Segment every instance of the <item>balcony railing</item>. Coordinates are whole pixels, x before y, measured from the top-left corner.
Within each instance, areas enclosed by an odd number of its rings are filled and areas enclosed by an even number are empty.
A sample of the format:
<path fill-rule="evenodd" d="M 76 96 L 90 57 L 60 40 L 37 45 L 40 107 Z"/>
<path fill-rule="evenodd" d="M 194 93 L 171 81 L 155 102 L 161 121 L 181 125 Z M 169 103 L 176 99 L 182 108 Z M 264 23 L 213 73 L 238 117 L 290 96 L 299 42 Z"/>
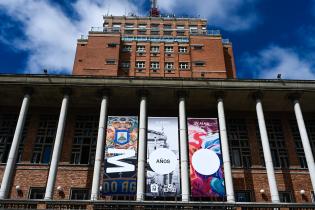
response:
<path fill-rule="evenodd" d="M 153 28 L 146 28 L 140 27 L 142 28 L 135 28 L 137 27 L 132 28 L 128 27 L 129 28 L 111 27 L 91 27 L 91 28 L 90 32 L 109 33 L 119 33 L 123 31 L 124 30 L 133 30 L 152 31 L 158 31 L 161 29 L 157 28 L 155 27 Z M 221 34 L 220 30 L 214 30 L 196 29 L 181 29 L 173 28 L 169 28 L 167 29 L 162 29 L 160 30 L 175 31 L 182 32 L 189 31 L 189 34 L 192 35 L 202 35 L 217 36 L 221 36 Z"/>
<path fill-rule="evenodd" d="M 133 209 L 188 209 L 196 209 L 219 210 L 243 210 L 241 209 L 250 210 L 315 210 L 315 203 L 246 203 L 238 202 L 234 203 L 220 202 L 198 202 L 194 201 L 192 202 L 170 201 L 146 201 L 142 202 L 130 201 L 93 201 L 85 200 L 87 201 L 79 200 L 53 200 L 49 201 L 43 200 L 0 200 L 0 209 L 96 209 L 124 209 L 128 210 Z"/>

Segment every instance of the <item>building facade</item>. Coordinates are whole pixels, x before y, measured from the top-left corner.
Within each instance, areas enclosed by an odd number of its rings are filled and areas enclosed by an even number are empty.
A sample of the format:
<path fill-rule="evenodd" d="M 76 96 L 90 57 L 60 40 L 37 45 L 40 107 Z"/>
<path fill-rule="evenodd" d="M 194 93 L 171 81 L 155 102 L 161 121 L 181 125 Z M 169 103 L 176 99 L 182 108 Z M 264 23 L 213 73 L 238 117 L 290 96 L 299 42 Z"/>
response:
<path fill-rule="evenodd" d="M 166 17 L 158 16 L 158 12 L 154 6 L 150 17 L 126 17 L 104 16 L 104 28 L 92 28 L 88 37 L 79 39 L 72 75 L 0 75 L 0 176 L 1 180 L 0 203 L 1 208 L 56 209 L 104 209 L 163 208 L 236 209 L 248 208 L 257 209 L 314 209 L 315 169 L 314 159 L 315 147 L 315 109 L 313 105 L 315 94 L 315 81 L 259 80 L 237 80 L 231 42 L 222 39 L 218 31 L 208 31 L 206 21 L 202 19 Z"/>
<path fill-rule="evenodd" d="M 93 75 L 116 76 L 149 77 L 162 77 L 175 78 L 179 77 L 190 78 L 236 78 L 236 73 L 233 53 L 231 44 L 228 39 L 223 39 L 219 30 L 207 30 L 207 21 L 203 19 L 189 18 L 162 17 L 112 16 L 104 16 L 104 26 L 100 28 L 92 27 L 88 37 L 83 37 L 78 40 L 77 48 L 73 71 L 73 75 Z"/>

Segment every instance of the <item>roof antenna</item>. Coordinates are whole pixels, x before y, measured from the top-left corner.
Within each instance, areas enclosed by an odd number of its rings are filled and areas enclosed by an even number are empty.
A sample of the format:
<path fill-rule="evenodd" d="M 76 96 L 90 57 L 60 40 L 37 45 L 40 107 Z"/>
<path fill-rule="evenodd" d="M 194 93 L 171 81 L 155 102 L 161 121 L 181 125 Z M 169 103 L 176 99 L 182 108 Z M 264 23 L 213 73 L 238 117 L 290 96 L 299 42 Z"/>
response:
<path fill-rule="evenodd" d="M 157 7 L 157 0 L 151 0 L 151 6 L 150 13 L 150 17 L 158 17 L 160 16 L 160 12 Z"/>

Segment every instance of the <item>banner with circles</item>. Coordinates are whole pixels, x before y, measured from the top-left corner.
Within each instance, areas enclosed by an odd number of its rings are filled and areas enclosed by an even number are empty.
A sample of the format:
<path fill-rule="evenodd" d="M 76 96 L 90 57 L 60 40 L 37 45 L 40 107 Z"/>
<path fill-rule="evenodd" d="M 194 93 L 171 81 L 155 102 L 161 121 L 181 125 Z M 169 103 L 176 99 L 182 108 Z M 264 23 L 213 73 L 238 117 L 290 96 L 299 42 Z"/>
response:
<path fill-rule="evenodd" d="M 225 192 L 224 182 L 223 163 L 221 149 L 221 145 L 219 132 L 218 125 L 218 120 L 215 118 L 187 118 L 188 129 L 189 151 L 190 168 L 191 194 L 194 197 L 225 197 Z"/>
<path fill-rule="evenodd" d="M 146 172 L 146 195 L 156 197 L 172 197 L 180 195 L 180 186 L 179 163 L 179 150 L 178 123 L 178 117 L 148 117 L 147 146 L 147 160 L 148 166 Z"/>

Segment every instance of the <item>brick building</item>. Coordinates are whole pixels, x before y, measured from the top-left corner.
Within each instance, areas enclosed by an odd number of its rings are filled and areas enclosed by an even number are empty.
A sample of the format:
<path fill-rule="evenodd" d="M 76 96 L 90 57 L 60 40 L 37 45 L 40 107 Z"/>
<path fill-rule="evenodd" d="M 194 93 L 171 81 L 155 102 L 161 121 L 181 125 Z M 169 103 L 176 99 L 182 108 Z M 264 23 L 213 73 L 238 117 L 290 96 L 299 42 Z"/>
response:
<path fill-rule="evenodd" d="M 207 30 L 207 21 L 203 19 L 189 18 L 163 17 L 111 16 L 104 16 L 104 26 L 101 28 L 92 28 L 87 39 L 83 38 L 78 40 L 77 49 L 74 65 L 73 75 L 92 75 L 146 77 L 195 78 L 236 78 L 234 58 L 231 43 L 226 39 L 223 40 L 219 30 Z"/>
<path fill-rule="evenodd" d="M 0 176 L 1 180 L 0 203 L 1 208 L 105 209 L 142 207 L 171 209 L 187 207 L 209 209 L 257 208 L 314 209 L 315 167 L 314 163 L 315 141 L 315 109 L 313 105 L 315 94 L 315 81 L 257 80 L 237 80 L 231 42 L 224 41 L 218 31 L 208 31 L 206 21 L 202 19 L 166 17 L 157 16 L 158 12 L 154 6 L 149 17 L 118 17 L 108 16 L 104 17 L 104 27 L 100 29 L 92 28 L 87 39 L 81 38 L 78 43 L 72 76 L 54 75 L 0 75 Z M 188 154 L 189 133 L 186 118 L 212 118 L 218 119 L 221 143 L 222 159 L 221 163 L 224 169 L 224 196 L 216 197 L 194 196 L 191 189 L 192 184 Z M 146 172 L 150 169 L 146 153 L 148 122 L 149 117 L 175 117 L 178 121 L 178 129 L 173 130 L 178 136 L 180 191 L 176 196 L 148 196 L 146 183 Z M 137 152 L 134 171 L 136 175 L 130 185 L 125 186 L 130 194 L 111 194 L 118 182 L 109 187 L 105 184 L 107 163 L 112 163 L 103 157 L 107 154 L 108 122 L 109 116 L 134 116 L 139 118 L 135 131 L 137 136 Z M 163 132 L 149 132 L 153 136 L 159 136 L 165 147 L 166 138 Z M 155 137 L 150 137 L 151 145 Z M 104 193 L 106 186 L 109 193 Z"/>

